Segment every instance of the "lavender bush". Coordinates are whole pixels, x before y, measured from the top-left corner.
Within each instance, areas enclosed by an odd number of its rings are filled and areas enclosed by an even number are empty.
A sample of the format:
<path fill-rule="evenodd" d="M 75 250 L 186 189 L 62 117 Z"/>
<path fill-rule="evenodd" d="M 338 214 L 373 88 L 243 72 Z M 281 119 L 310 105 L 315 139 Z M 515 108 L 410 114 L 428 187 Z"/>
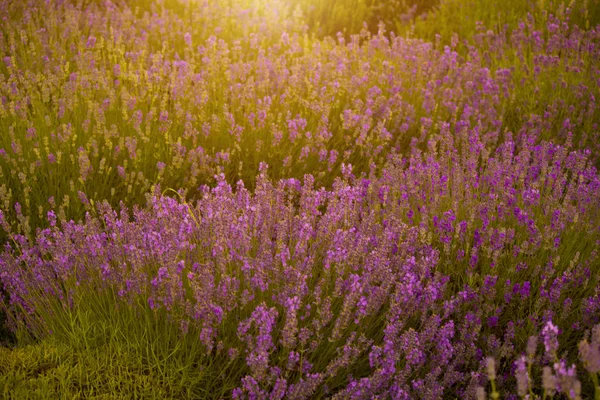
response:
<path fill-rule="evenodd" d="M 378 31 L 321 38 L 302 11 L 279 0 L 96 2 L 30 0 L 27 4 L 1 1 L 0 70 L 0 285 L 6 322 L 21 347 L 0 351 L 0 389 L 10 397 L 76 397 L 306 399 L 312 398 L 371 399 L 512 398 L 599 398 L 600 344 L 600 106 L 600 28 L 577 24 L 587 6 L 541 3 L 519 12 L 519 23 L 488 31 L 483 21 L 468 35 L 422 40 L 387 32 L 382 23 Z M 436 22 L 453 2 L 447 1 L 427 18 Z M 412 21 L 416 33 L 427 19 Z"/>
<path fill-rule="evenodd" d="M 9 309 L 13 326 L 22 326 L 38 338 L 49 334 L 68 337 L 73 312 L 119 326 L 119 316 L 111 312 L 126 307 L 141 307 L 138 312 L 154 312 L 154 318 L 167 318 L 183 336 L 192 331 L 201 344 L 197 357 L 236 357 L 236 374 L 242 378 L 233 394 L 263 397 L 284 393 L 289 397 L 335 396 L 365 398 L 396 395 L 425 398 L 474 396 L 474 388 L 482 383 L 485 355 L 512 361 L 528 336 L 552 318 L 575 338 L 600 322 L 597 259 L 600 178 L 583 153 L 573 152 L 547 144 L 515 151 L 510 141 L 476 166 L 478 144 L 471 134 L 472 147 L 442 145 L 404 160 L 394 160 L 381 179 L 354 178 L 351 166 L 344 166 L 345 179 L 338 179 L 331 190 L 315 189 L 313 176 L 307 175 L 303 183 L 291 178 L 275 184 L 262 172 L 253 195 L 240 182 L 234 192 L 221 175 L 215 188 L 205 187 L 202 199 L 192 206 L 155 193 L 146 208 L 118 214 L 105 203 L 82 224 L 61 220 L 49 212 L 50 228 L 39 231 L 34 243 L 15 233 L 2 258 L 2 281 L 10 296 Z M 495 379 L 500 388 L 511 382 L 513 375 L 509 369 Z M 219 387 L 235 383 L 212 381 Z M 454 162 L 441 162 L 454 153 Z M 98 309 L 98 297 L 106 303 Z M 581 178 L 567 180 L 567 174 Z"/>

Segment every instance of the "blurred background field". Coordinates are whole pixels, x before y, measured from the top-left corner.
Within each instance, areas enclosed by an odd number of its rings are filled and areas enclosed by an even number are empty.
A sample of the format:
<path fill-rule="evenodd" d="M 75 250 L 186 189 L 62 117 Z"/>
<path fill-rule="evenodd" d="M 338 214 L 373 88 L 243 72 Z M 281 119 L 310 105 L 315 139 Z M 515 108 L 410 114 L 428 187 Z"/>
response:
<path fill-rule="evenodd" d="M 508 131 L 515 133 L 525 124 L 543 120 L 542 138 L 564 141 L 570 131 L 572 144 L 580 148 L 598 146 L 598 69 L 593 53 L 552 43 L 548 27 L 553 25 L 560 40 L 596 40 L 594 31 L 571 30 L 571 26 L 595 26 L 599 7 L 592 0 L 579 2 L 505 2 L 377 3 L 253 1 L 207 2 L 68 2 L 44 12 L 44 3 L 5 2 L 2 41 L 5 56 L 0 68 L 4 79 L 0 145 L 0 209 L 28 235 L 42 225 L 49 208 L 64 210 L 65 218 L 79 220 L 86 210 L 81 193 L 93 200 L 108 200 L 111 205 L 140 204 L 153 185 L 186 190 L 190 199 L 197 198 L 199 185 L 214 183 L 214 175 L 222 171 L 230 183 L 241 179 L 251 189 L 261 160 L 270 165 L 273 179 L 315 175 L 318 184 L 331 185 L 342 163 L 352 164 L 356 173 L 381 170 L 390 151 L 406 154 L 414 138 L 421 149 L 443 121 L 455 119 L 483 87 L 464 90 L 474 72 L 470 64 L 489 69 L 491 80 L 500 74 L 498 93 L 489 93 L 490 104 L 475 103 L 475 108 L 496 114 L 485 123 L 498 126 L 499 136 Z M 377 43 L 386 43 L 390 34 L 407 39 L 397 40 L 391 59 Z M 554 49 L 532 45 L 529 38 L 538 32 Z M 24 219 L 17 218 L 14 204 L 18 202 Z M 400 10 L 418 10 L 405 19 Z M 422 131 L 424 117 L 432 127 Z M 456 72 L 448 70 L 449 63 L 458 65 Z M 379 22 L 385 25 L 379 38 Z M 165 22 L 179 26 L 172 30 Z M 447 44 L 452 54 L 443 52 Z"/>

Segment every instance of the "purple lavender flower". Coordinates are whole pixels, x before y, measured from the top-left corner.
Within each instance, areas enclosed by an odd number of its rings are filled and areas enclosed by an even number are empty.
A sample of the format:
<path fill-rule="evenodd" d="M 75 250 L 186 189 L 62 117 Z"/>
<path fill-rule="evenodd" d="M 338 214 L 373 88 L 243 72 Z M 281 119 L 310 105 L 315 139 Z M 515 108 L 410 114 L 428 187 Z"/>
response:
<path fill-rule="evenodd" d="M 87 40 L 86 47 L 89 48 L 93 48 L 95 46 L 96 42 L 96 38 L 93 36 L 89 36 Z"/>
<path fill-rule="evenodd" d="M 546 355 L 550 357 L 555 357 L 559 347 L 558 338 L 559 331 L 558 327 L 553 324 L 551 320 L 549 320 L 544 327 L 541 333 L 543 339 L 543 343 L 545 347 Z"/>
<path fill-rule="evenodd" d="M 527 367 L 527 362 L 525 356 L 521 356 L 515 363 L 516 369 L 515 374 L 517 381 L 517 385 L 518 395 L 523 397 L 528 394 L 529 388 L 529 383 L 530 379 Z"/>

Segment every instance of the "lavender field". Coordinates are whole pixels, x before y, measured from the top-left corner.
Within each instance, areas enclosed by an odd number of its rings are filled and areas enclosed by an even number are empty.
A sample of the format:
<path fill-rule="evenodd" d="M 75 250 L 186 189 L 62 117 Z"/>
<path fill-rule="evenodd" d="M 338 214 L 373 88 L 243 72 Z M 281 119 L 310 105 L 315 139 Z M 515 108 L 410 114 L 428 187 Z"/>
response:
<path fill-rule="evenodd" d="M 600 399 L 600 0 L 25 0 L 0 2 L 0 398 L 20 399 Z"/>

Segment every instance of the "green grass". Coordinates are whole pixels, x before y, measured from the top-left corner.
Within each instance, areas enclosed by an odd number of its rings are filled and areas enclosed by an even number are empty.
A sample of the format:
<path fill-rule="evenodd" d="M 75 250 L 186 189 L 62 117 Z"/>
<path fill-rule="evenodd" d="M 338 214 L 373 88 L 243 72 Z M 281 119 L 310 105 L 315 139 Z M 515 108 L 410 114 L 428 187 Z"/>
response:
<path fill-rule="evenodd" d="M 70 311 L 56 310 L 56 316 L 47 328 L 53 331 L 51 335 L 41 335 L 42 339 L 33 338 L 30 331 L 20 331 L 18 348 L 0 348 L 0 394 L 16 399 L 35 398 L 45 399 L 68 398 L 115 398 L 171 399 L 194 398 L 221 398 L 237 384 L 245 370 L 243 361 L 230 361 L 225 354 L 220 354 L 216 351 L 207 353 L 198 339 L 200 333 L 192 329 L 184 336 L 178 324 L 173 324 L 164 312 L 154 313 L 147 304 L 138 304 L 138 308 L 122 302 L 109 293 L 98 293 L 97 288 L 92 288 L 75 300 L 75 305 Z M 220 371 L 222 375 L 214 376 L 214 371 Z"/>

